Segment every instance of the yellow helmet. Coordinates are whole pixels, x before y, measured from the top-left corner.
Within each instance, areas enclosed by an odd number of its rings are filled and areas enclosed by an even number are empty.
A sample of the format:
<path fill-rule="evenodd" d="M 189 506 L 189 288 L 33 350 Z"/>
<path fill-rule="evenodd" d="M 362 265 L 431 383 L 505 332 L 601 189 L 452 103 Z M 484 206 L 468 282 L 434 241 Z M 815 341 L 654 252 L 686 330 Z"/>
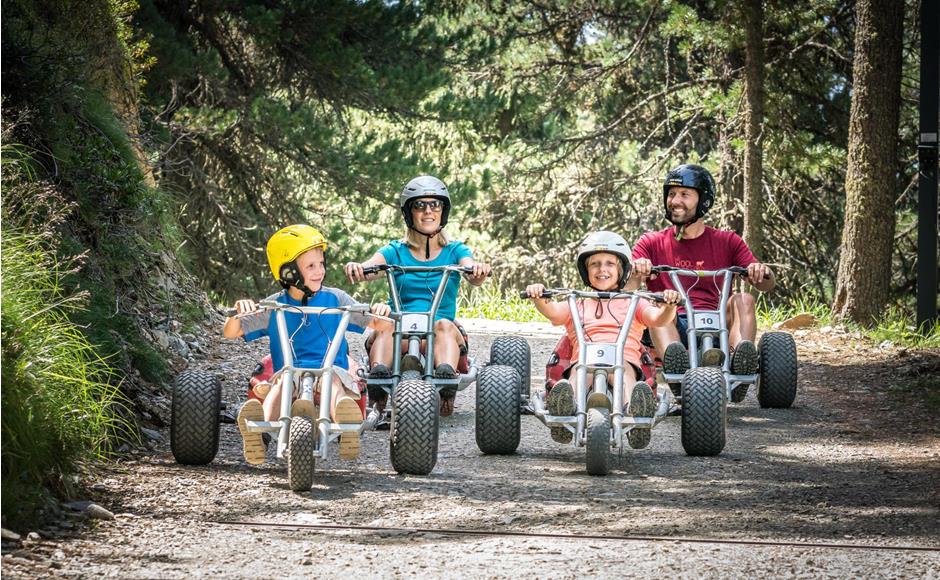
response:
<path fill-rule="evenodd" d="M 267 243 L 266 252 L 270 269 L 275 279 L 283 284 L 292 285 L 304 283 L 294 262 L 300 255 L 307 251 L 318 248 L 326 251 L 328 246 L 326 238 L 316 229 L 308 225 L 296 224 L 281 229 L 271 236 Z"/>

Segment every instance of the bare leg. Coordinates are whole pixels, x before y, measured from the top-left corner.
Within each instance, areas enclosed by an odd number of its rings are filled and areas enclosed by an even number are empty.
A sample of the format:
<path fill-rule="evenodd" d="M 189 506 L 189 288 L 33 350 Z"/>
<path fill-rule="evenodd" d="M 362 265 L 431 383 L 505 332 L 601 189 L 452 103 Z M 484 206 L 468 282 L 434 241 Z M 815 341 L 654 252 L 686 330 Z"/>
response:
<path fill-rule="evenodd" d="M 743 340 L 754 341 L 756 337 L 756 303 L 754 297 L 747 293 L 736 293 L 730 298 L 728 306 L 729 340 L 731 346 L 734 347 Z"/>
<path fill-rule="evenodd" d="M 442 364 L 449 364 L 453 369 L 457 369 L 460 353 L 460 347 L 463 343 L 462 337 L 456 325 L 450 320 L 441 319 L 435 322 L 435 351 L 434 362 L 436 367 Z"/>
<path fill-rule="evenodd" d="M 394 328 L 392 323 L 384 320 L 378 320 L 375 327 L 375 337 L 370 348 L 370 363 L 373 367 L 377 364 L 382 364 L 390 368 L 391 366 L 393 332 Z"/>
<path fill-rule="evenodd" d="M 665 326 L 659 327 L 649 327 L 649 331 L 655 348 L 661 358 L 665 352 L 666 347 L 670 344 L 681 340 L 678 331 L 674 323 L 670 323 Z"/>
<path fill-rule="evenodd" d="M 274 421 L 279 419 L 280 410 L 281 388 L 281 380 L 280 376 L 276 375 L 272 379 L 271 389 L 263 400 L 263 405 L 265 421 Z"/>

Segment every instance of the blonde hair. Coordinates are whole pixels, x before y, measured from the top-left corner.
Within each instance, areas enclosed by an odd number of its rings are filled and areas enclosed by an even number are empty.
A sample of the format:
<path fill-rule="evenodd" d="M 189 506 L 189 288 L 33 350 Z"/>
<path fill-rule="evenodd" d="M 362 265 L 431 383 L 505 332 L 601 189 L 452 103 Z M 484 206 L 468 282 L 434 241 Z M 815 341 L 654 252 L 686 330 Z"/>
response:
<path fill-rule="evenodd" d="M 406 244 L 407 247 L 418 250 L 423 250 L 425 247 L 427 237 L 424 235 L 417 232 L 410 228 L 407 228 L 402 242 Z M 442 229 L 436 236 L 435 239 L 439 247 L 442 248 L 446 247 L 450 242 L 447 236 Z"/>

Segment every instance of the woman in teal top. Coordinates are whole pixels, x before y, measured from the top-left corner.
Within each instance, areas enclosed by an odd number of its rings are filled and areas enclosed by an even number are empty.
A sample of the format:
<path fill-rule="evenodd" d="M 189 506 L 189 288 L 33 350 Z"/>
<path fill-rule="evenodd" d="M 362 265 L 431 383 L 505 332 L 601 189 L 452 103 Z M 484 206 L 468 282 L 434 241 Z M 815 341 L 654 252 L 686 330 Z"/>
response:
<path fill-rule="evenodd" d="M 349 262 L 344 269 L 349 281 L 354 282 L 374 279 L 381 274 L 364 275 L 363 268 L 383 264 L 407 266 L 428 266 L 459 265 L 473 268 L 473 273 L 466 276 L 468 281 L 475 286 L 481 285 L 490 273 L 490 267 L 485 263 L 473 261 L 471 250 L 461 242 L 449 240 L 443 230 L 447 223 L 451 204 L 449 193 L 445 184 L 433 176 L 419 176 L 406 184 L 399 197 L 399 203 L 406 225 L 405 239 L 394 241 L 381 248 L 364 263 Z M 434 325 L 435 339 L 435 375 L 444 378 L 457 377 L 456 368 L 464 341 L 454 322 L 460 277 L 451 275 L 438 309 Z M 397 274 L 400 300 L 405 311 L 429 311 L 433 296 L 444 272 L 412 272 Z M 393 326 L 389 321 L 375 325 L 375 332 L 370 339 L 370 377 L 390 377 Z M 453 412 L 453 395 L 441 400 L 441 416 L 447 416 Z"/>

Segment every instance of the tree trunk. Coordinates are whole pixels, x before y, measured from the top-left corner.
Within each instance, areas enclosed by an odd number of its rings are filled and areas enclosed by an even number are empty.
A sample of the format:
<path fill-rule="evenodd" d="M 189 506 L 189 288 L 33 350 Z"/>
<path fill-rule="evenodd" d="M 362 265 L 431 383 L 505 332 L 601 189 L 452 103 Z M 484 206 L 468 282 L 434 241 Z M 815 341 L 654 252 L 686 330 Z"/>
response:
<path fill-rule="evenodd" d="M 764 106 L 763 73 L 764 56 L 763 51 L 763 13 L 762 0 L 748 0 L 744 6 L 746 35 L 745 124 L 744 179 L 745 198 L 744 217 L 744 240 L 756 256 L 762 255 L 763 235 L 762 177 L 763 110 Z"/>
<path fill-rule="evenodd" d="M 855 55 L 853 65 L 854 84 L 852 94 L 848 141 L 848 158 L 846 176 L 846 204 L 837 283 L 832 312 L 838 317 L 862 324 L 871 324 L 883 311 L 889 296 L 891 273 L 891 259 L 895 221 L 894 201 L 897 193 L 896 164 L 898 133 L 902 55 L 903 2 L 884 2 L 876 0 L 859 0 L 856 7 Z"/>

